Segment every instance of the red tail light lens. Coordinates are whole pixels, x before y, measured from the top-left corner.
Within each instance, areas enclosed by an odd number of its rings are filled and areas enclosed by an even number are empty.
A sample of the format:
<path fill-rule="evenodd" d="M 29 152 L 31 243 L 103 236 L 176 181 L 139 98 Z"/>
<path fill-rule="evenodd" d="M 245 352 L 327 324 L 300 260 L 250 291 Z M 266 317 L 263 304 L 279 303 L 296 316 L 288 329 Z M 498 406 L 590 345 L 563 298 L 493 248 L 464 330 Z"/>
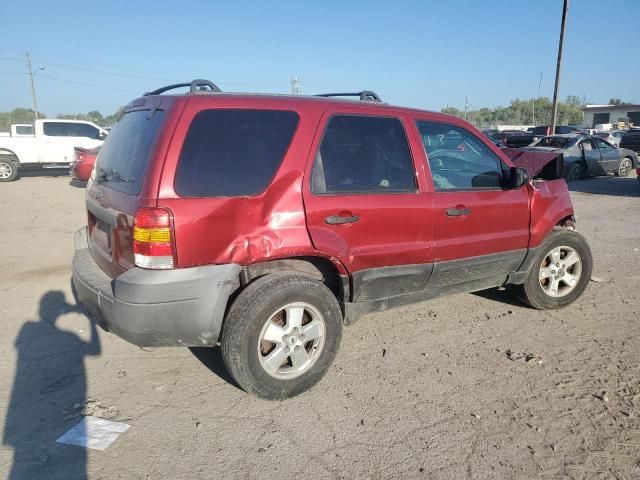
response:
<path fill-rule="evenodd" d="M 133 242 L 134 262 L 136 266 L 149 269 L 170 269 L 175 267 L 175 251 L 172 214 L 169 210 L 162 208 L 145 208 L 138 209 L 134 218 Z"/>
<path fill-rule="evenodd" d="M 85 159 L 85 154 L 82 152 L 75 151 L 75 161 L 78 163 L 83 162 Z"/>

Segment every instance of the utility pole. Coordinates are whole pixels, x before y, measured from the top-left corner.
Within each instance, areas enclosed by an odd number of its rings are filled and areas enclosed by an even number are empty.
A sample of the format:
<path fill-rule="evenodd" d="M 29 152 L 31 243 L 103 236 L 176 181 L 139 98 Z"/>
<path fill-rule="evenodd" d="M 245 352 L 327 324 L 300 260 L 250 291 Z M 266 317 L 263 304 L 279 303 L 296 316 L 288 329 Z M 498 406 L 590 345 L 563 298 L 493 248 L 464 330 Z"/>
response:
<path fill-rule="evenodd" d="M 466 122 L 467 118 L 467 111 L 469 106 L 468 101 L 468 96 L 465 96 L 464 114 L 464 119 Z"/>
<path fill-rule="evenodd" d="M 555 134 L 555 130 L 557 118 L 558 96 L 559 85 L 562 59 L 564 35 L 565 34 L 566 18 L 568 12 L 569 0 L 564 0 L 559 43 L 557 62 L 554 92 L 551 122 L 551 135 Z"/>
<path fill-rule="evenodd" d="M 34 74 L 32 69 L 32 65 L 30 53 L 27 50 L 25 53 L 27 66 L 30 79 L 33 106 L 36 121 L 39 117 L 35 88 L 34 78 Z"/>
<path fill-rule="evenodd" d="M 301 93 L 300 80 L 298 77 L 293 77 L 291 80 L 291 92 L 293 95 L 297 95 Z"/>

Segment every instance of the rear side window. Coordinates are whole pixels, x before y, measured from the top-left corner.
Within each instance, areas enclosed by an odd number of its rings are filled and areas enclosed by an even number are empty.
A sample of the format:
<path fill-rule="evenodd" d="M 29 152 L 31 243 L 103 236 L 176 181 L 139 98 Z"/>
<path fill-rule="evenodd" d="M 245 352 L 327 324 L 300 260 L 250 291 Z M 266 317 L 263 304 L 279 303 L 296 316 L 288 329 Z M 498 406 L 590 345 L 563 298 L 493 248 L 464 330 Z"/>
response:
<path fill-rule="evenodd" d="M 112 189 L 131 195 L 139 193 L 150 154 L 159 132 L 164 119 L 164 110 L 155 110 L 152 115 L 147 111 L 136 111 L 127 113 L 114 125 L 99 152 L 96 164 L 96 174 L 95 181 Z"/>
<path fill-rule="evenodd" d="M 175 190 L 181 196 L 194 197 L 247 196 L 259 194 L 266 189 L 282 161 L 291 141 L 298 123 L 298 115 L 293 111 L 216 109 L 202 111 L 197 114 L 191 124 L 183 145 L 175 177 Z"/>
<path fill-rule="evenodd" d="M 311 181 L 311 190 L 318 194 L 343 193 L 375 193 L 416 192 L 416 184 L 413 163 L 403 126 L 398 119 L 383 117 L 336 115 L 330 119 L 314 162 Z"/>

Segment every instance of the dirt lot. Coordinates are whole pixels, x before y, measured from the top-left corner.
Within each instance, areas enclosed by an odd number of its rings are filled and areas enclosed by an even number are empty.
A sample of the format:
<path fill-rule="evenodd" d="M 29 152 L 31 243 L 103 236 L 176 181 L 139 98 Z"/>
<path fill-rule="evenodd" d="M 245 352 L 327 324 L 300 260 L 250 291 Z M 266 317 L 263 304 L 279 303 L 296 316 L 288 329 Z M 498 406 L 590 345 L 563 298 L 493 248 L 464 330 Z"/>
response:
<path fill-rule="evenodd" d="M 585 478 L 640 479 L 640 188 L 635 179 L 594 179 L 577 182 L 573 195 L 580 231 L 588 238 L 595 258 L 594 280 L 578 303 L 562 311 L 540 312 L 525 307 L 500 290 L 454 296 L 366 317 L 345 331 L 341 351 L 325 379 L 312 390 L 290 401 L 272 402 L 259 400 L 237 389 L 225 375 L 218 351 L 179 349 L 142 350 L 100 330 L 96 336 L 74 303 L 69 284 L 73 231 L 84 224 L 83 189 L 70 186 L 68 178 L 33 177 L 0 186 L 3 219 L 0 228 L 0 304 L 3 310 L 0 340 L 0 403 L 3 437 L 0 453 L 0 478 L 27 479 L 115 479 L 288 478 L 295 475 L 316 478 Z M 83 411 L 129 423 L 132 427 L 104 452 L 54 443 L 57 438 L 78 421 L 82 403 L 89 402 Z"/>

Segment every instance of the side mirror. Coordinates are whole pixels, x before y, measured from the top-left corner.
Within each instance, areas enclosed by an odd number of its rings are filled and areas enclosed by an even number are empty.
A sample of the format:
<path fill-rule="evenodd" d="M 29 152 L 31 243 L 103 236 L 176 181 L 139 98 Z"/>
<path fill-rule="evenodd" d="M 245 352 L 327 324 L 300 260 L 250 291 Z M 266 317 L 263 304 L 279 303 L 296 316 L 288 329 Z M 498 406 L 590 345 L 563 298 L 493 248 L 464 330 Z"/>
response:
<path fill-rule="evenodd" d="M 98 138 L 99 140 L 103 140 L 107 137 L 107 133 L 103 131 L 99 131 L 98 134 Z"/>
<path fill-rule="evenodd" d="M 511 167 L 509 173 L 510 173 L 509 182 L 509 188 L 516 189 L 529 182 L 529 176 L 527 170 L 523 168 L 519 167 Z"/>

